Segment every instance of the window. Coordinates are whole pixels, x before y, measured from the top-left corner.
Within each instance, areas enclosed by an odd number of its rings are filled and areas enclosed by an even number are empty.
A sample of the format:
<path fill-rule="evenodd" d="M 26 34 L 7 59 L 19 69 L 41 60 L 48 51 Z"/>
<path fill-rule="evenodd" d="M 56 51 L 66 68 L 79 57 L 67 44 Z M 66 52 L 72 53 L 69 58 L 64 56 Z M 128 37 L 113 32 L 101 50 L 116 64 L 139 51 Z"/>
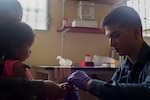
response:
<path fill-rule="evenodd" d="M 27 23 L 35 30 L 48 30 L 49 26 L 50 22 L 49 24 L 50 20 L 49 20 L 50 18 L 48 12 L 49 6 L 48 8 L 49 0 L 18 0 L 21 4 L 23 8 L 23 17 L 22 21 L 26 22 Z"/>
<path fill-rule="evenodd" d="M 132 7 L 138 12 L 140 16 L 142 21 L 143 28 L 144 32 L 143 30 L 144 34 L 142 35 L 149 35 L 150 37 L 150 30 L 149 32 L 150 28 L 150 9 L 149 11 L 150 7 L 150 0 L 128 0 L 127 3 L 128 6 Z"/>

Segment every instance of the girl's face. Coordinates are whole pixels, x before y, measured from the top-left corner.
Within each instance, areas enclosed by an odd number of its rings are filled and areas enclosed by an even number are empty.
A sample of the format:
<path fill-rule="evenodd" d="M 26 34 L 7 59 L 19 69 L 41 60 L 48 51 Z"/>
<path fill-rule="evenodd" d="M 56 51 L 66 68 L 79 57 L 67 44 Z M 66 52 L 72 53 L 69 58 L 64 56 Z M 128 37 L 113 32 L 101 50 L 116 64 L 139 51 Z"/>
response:
<path fill-rule="evenodd" d="M 24 61 L 30 56 L 31 52 L 31 47 L 34 41 L 34 39 L 33 39 L 29 41 L 28 41 L 22 46 L 15 49 L 15 55 L 18 60 Z"/>

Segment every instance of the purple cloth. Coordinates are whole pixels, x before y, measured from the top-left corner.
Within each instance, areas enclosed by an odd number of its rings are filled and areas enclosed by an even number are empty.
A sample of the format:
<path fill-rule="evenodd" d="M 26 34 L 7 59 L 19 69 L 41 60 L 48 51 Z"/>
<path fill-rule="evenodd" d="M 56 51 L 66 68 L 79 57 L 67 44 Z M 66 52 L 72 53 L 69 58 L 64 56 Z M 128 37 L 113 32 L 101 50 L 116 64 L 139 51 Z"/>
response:
<path fill-rule="evenodd" d="M 70 90 L 64 99 L 65 100 L 80 100 L 79 93 L 77 90 L 72 90 L 71 92 Z"/>

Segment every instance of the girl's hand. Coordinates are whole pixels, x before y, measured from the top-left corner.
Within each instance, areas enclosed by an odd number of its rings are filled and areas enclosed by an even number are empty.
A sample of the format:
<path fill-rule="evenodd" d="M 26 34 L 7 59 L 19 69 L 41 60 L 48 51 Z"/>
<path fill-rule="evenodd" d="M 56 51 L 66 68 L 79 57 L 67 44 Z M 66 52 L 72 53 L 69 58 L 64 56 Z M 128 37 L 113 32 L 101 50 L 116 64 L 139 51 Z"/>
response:
<path fill-rule="evenodd" d="M 79 93 L 78 89 L 79 90 L 78 88 L 74 86 L 70 86 L 67 82 L 63 83 L 62 82 L 61 86 L 63 90 L 64 95 L 63 96 L 63 100 L 80 100 Z"/>
<path fill-rule="evenodd" d="M 53 81 L 49 80 L 45 80 L 44 82 L 44 86 L 45 96 L 46 100 L 60 100 L 60 97 L 63 95 L 62 92 L 63 94 L 62 89 L 60 85 L 61 84 L 58 84 Z"/>

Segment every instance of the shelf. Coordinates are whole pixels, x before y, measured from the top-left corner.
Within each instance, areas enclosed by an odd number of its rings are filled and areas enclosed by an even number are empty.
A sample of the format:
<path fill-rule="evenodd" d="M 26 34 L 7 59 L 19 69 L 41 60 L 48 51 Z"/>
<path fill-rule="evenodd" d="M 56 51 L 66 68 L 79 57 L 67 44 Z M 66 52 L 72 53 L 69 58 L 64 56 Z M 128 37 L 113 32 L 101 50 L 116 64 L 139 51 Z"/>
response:
<path fill-rule="evenodd" d="M 66 27 L 62 27 L 56 31 L 58 32 L 62 32 L 66 30 L 69 30 L 66 32 L 72 32 L 79 33 L 83 33 L 96 34 L 104 34 L 100 28 L 96 28 L 82 27 L 76 27 L 64 26 Z"/>
<path fill-rule="evenodd" d="M 126 0 L 81 0 L 84 1 L 88 1 L 97 3 L 108 4 L 110 5 L 120 2 L 128 1 Z M 70 1 L 82 1 L 80 0 L 67 0 Z"/>

